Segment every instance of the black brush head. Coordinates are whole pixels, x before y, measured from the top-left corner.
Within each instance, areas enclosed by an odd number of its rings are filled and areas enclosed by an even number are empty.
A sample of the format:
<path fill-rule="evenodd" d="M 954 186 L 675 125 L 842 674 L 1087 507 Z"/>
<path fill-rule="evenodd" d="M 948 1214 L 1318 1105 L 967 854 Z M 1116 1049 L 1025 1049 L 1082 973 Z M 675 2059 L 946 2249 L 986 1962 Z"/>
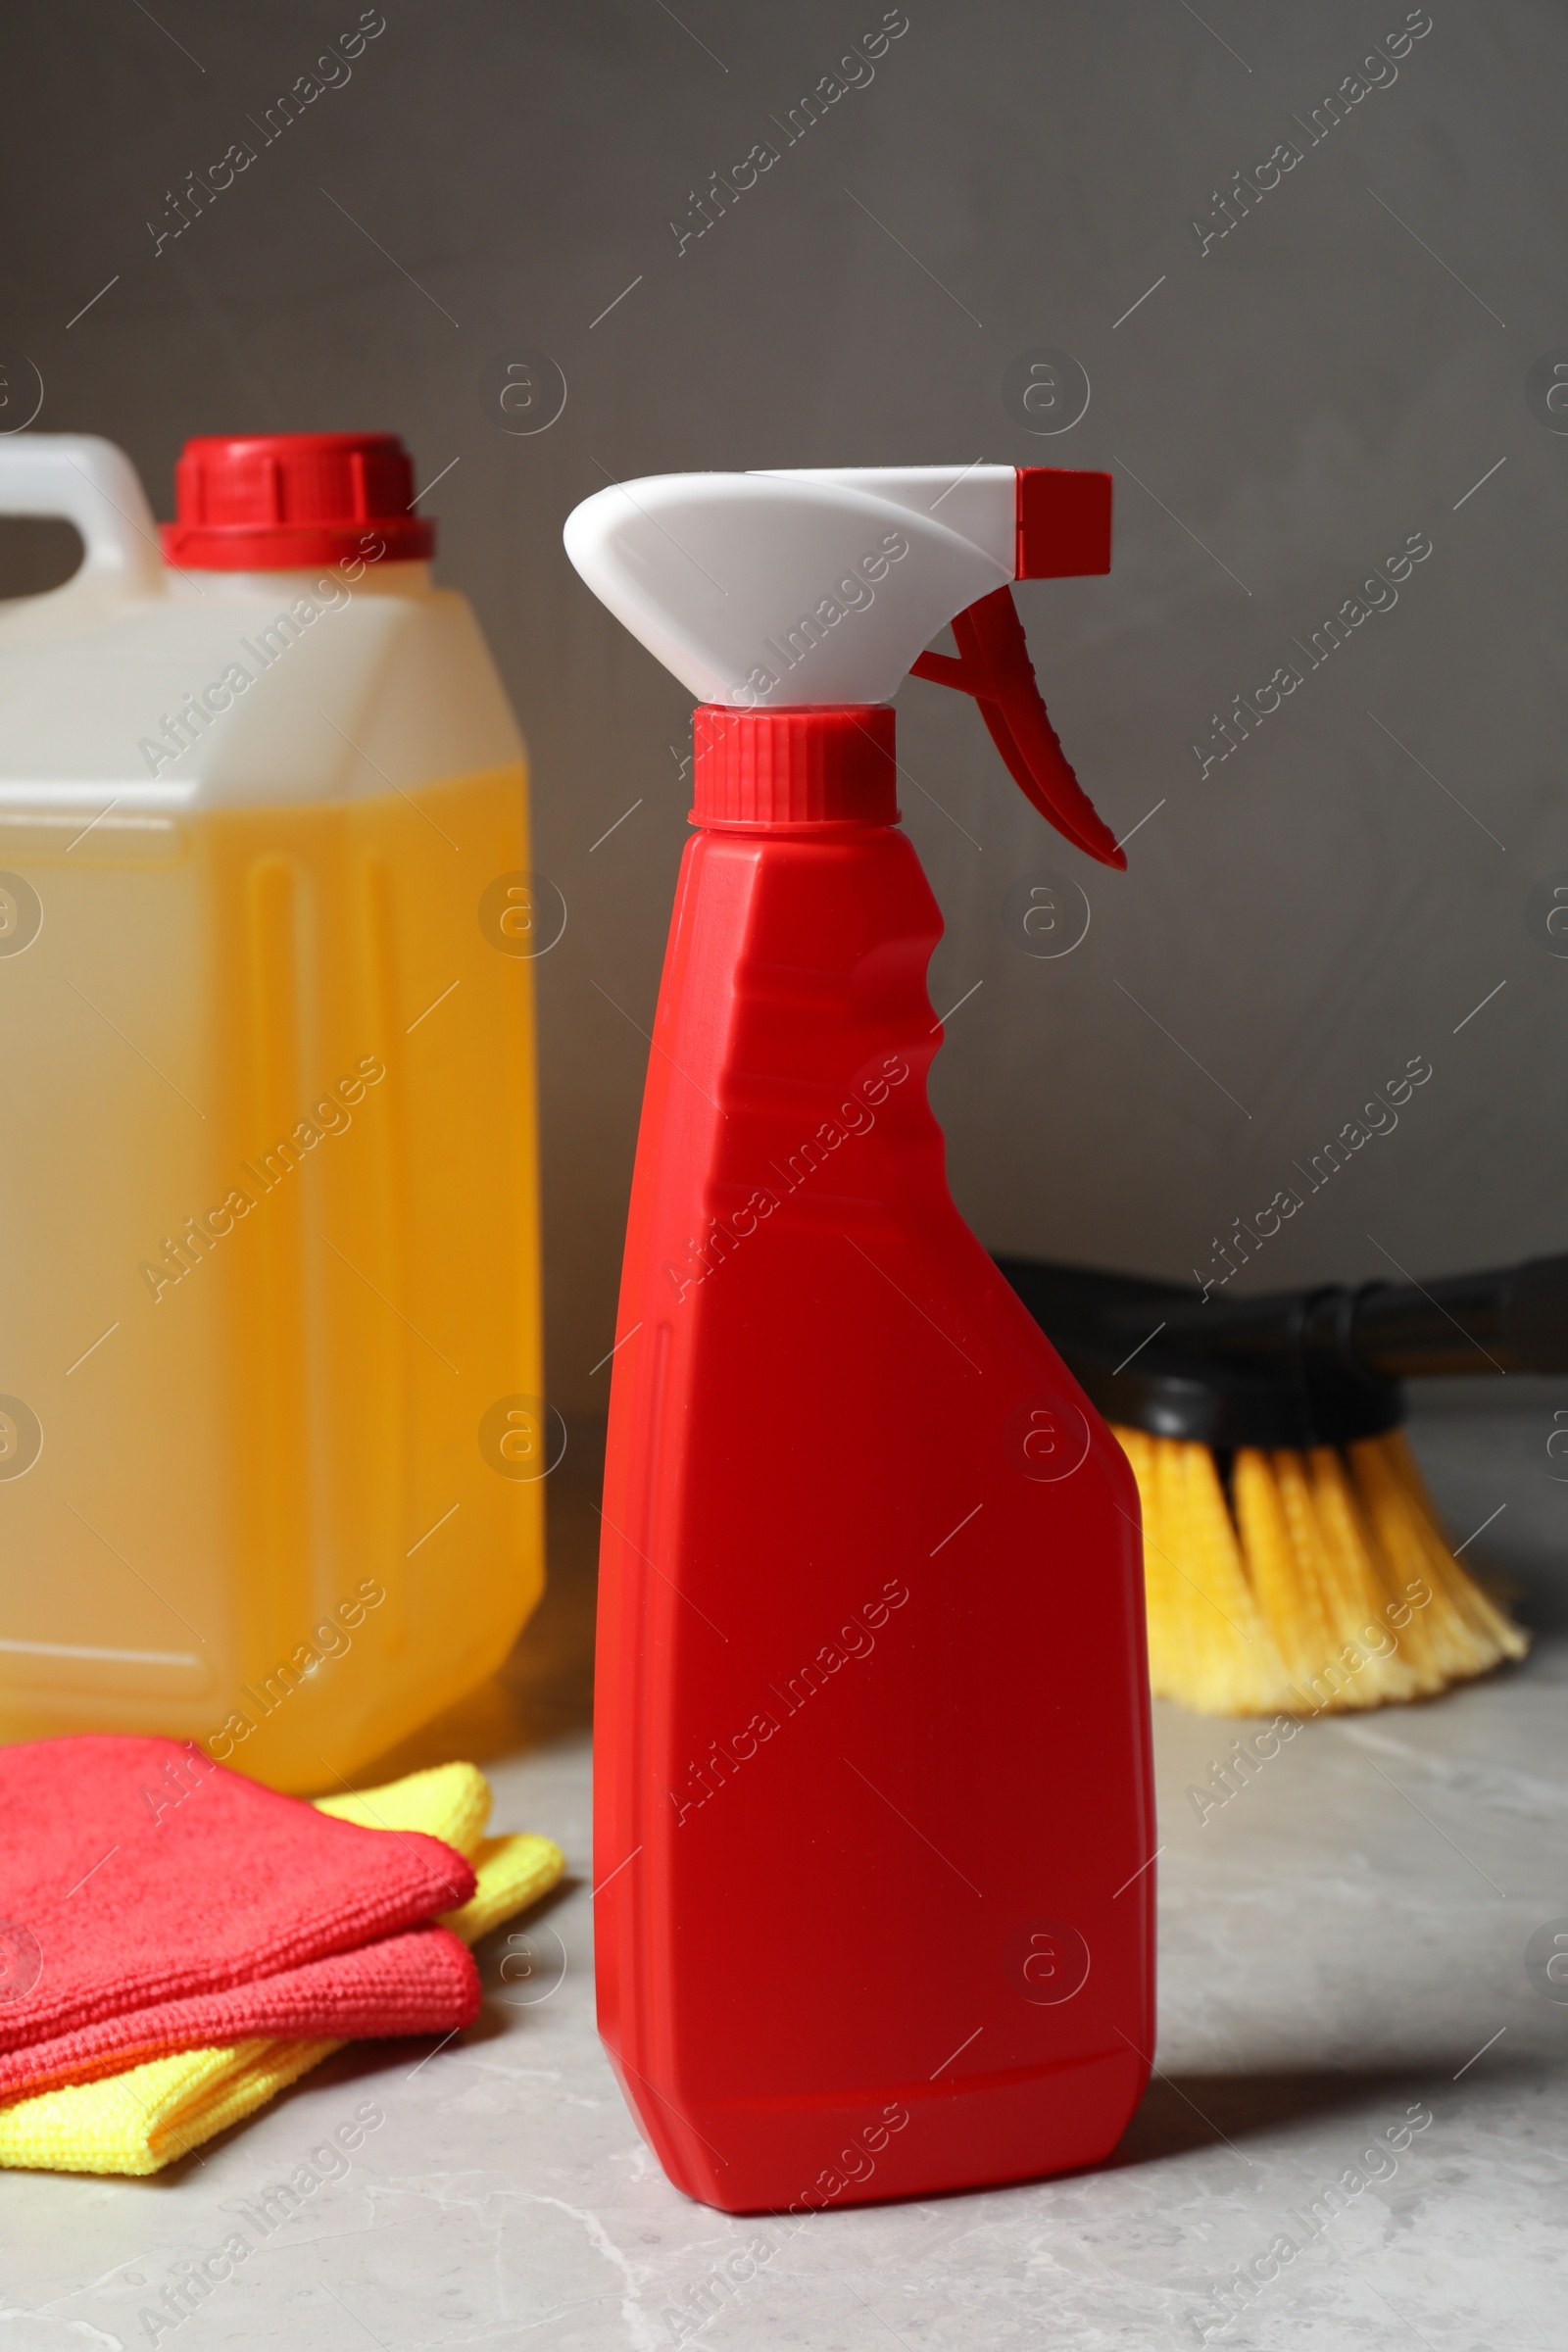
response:
<path fill-rule="evenodd" d="M 1195 1301 L 1191 1287 L 1092 1269 L 999 1256 L 998 1266 L 1105 1419 L 1160 1437 L 1198 1442 L 1224 1455 L 1244 1446 L 1302 1450 L 1381 1435 L 1402 1423 L 1406 1411 L 1400 1382 L 1362 1374 L 1338 1344 L 1346 1292 L 1301 1293 L 1278 1305 L 1279 1345 L 1248 1355 L 1220 1352 L 1204 1336 L 1177 1328 L 1189 1321 Z"/>

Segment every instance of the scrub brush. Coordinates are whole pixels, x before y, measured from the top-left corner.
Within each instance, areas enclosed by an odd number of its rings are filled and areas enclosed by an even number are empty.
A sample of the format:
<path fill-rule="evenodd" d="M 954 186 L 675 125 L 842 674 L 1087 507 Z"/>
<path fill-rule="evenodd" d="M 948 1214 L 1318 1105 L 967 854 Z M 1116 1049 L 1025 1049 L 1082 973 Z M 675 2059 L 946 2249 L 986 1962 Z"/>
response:
<path fill-rule="evenodd" d="M 1187 1286 L 1005 1257 L 998 1265 L 1115 1432 L 1136 1473 L 1143 1505 L 1152 1689 L 1200 1713 L 1236 1715 L 1347 1711 L 1428 1696 L 1525 1653 L 1529 1641 L 1451 1552 L 1402 1432 L 1405 1378 L 1568 1371 L 1568 1256 L 1494 1272 L 1439 1278 L 1430 1285 L 1375 1283 L 1222 1300 L 1197 1299 Z"/>

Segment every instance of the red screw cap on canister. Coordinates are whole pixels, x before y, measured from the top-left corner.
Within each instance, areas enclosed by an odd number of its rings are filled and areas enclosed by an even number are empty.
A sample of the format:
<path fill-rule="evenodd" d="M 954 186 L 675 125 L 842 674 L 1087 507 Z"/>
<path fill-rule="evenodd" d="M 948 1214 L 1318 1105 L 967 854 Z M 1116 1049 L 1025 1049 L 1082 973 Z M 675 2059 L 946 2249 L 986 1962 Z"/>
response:
<path fill-rule="evenodd" d="M 365 540 L 381 541 L 377 561 L 423 561 L 434 552 L 434 525 L 410 512 L 416 494 L 412 462 L 399 436 L 387 433 L 304 433 L 191 438 L 175 468 L 177 519 L 160 528 L 165 560 L 172 564 L 219 570 L 286 569 L 322 564 L 368 553 Z"/>

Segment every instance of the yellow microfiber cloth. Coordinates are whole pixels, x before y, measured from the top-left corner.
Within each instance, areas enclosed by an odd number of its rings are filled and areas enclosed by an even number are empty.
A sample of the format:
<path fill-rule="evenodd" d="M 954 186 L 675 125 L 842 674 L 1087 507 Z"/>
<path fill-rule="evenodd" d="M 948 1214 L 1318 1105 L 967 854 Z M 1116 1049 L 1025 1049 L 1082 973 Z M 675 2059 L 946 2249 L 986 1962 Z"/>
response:
<path fill-rule="evenodd" d="M 0 2166 L 137 2176 L 153 2174 L 250 2114 L 341 2046 L 342 2042 L 253 2039 L 228 2047 L 181 2052 L 136 2066 L 117 2075 L 16 2101 L 0 2109 Z M 475 1895 L 441 1921 L 468 1944 L 550 1890 L 564 1873 L 564 1856 L 553 1841 L 538 1836 L 484 1837 L 492 1800 L 489 1785 L 473 1765 L 459 1762 L 416 1773 L 379 1788 L 318 1800 L 320 1811 L 386 1833 L 422 1832 L 453 1845 L 474 1865 Z"/>

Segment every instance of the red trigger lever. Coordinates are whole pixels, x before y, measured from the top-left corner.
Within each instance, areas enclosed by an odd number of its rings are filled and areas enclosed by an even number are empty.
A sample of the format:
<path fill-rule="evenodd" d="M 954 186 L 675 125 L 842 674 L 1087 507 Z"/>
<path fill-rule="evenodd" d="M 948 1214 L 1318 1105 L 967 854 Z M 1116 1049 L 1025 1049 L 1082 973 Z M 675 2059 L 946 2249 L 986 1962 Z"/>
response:
<path fill-rule="evenodd" d="M 1009 587 L 1001 587 L 958 613 L 952 623 L 959 657 L 923 653 L 909 674 L 972 695 L 1007 769 L 1038 812 L 1091 858 L 1124 871 L 1127 858 L 1087 797 L 1064 755 L 1042 699 Z M 1111 475 L 1078 470 L 1035 467 L 1017 469 L 1017 578 L 1076 576 L 1109 570 Z"/>

